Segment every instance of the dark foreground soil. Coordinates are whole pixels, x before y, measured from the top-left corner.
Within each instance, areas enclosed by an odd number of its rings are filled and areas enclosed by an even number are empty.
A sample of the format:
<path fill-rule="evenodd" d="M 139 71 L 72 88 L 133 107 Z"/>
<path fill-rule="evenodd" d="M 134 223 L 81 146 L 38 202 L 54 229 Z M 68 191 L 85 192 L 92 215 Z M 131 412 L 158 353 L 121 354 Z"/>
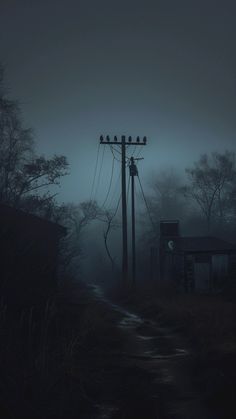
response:
<path fill-rule="evenodd" d="M 236 419 L 236 405 L 235 401 L 236 387 L 236 329 L 235 325 L 236 315 L 236 301 L 229 296 L 217 295 L 185 295 L 177 294 L 170 289 L 162 289 L 151 286 L 131 294 L 123 300 L 125 305 L 142 316 L 155 322 L 160 326 L 168 327 L 178 335 L 189 352 L 191 360 L 189 374 L 192 385 L 206 407 L 209 414 L 216 419 Z"/>
<path fill-rule="evenodd" d="M 225 407 L 232 401 L 230 392 L 226 398 L 222 397 L 223 388 L 221 375 L 215 369 L 215 361 L 197 358 L 187 339 L 165 321 L 161 321 L 159 316 L 155 316 L 152 310 L 146 311 L 141 308 L 139 315 L 133 313 L 138 311 L 138 305 L 128 304 L 132 309 L 127 309 L 106 299 L 97 287 L 89 287 L 75 285 L 62 289 L 53 302 L 43 308 L 26 310 L 24 314 L 7 320 L 7 312 L 1 323 L 1 341 L 0 364 L 1 371 L 0 386 L 0 418 L 41 418 L 120 419 L 233 419 L 235 410 Z M 223 382 L 227 382 L 233 370 L 229 361 L 227 376 Z"/>

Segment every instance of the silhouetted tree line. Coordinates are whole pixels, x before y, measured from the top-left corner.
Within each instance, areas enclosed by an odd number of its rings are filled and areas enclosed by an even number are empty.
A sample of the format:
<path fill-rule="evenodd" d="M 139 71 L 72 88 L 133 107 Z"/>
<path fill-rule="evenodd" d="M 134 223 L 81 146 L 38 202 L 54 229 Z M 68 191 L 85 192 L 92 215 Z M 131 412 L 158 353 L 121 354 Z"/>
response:
<path fill-rule="evenodd" d="M 61 266 L 64 271 L 69 269 L 78 270 L 82 254 L 81 243 L 81 236 L 85 228 L 92 220 L 99 219 L 106 225 L 104 232 L 104 244 L 109 259 L 113 263 L 108 244 L 108 235 L 113 226 L 113 217 L 109 211 L 101 210 L 95 201 L 89 201 L 78 204 L 71 203 L 59 204 L 56 199 L 55 186 L 60 185 L 61 179 L 69 173 L 69 165 L 66 157 L 62 155 L 55 155 L 50 158 L 37 154 L 33 132 L 31 128 L 26 128 L 23 120 L 19 103 L 9 97 L 4 81 L 4 69 L 0 65 L 0 202 L 61 224 L 67 228 L 67 236 L 61 240 Z"/>
<path fill-rule="evenodd" d="M 50 191 L 51 185 L 58 185 L 62 176 L 65 176 L 68 172 L 68 163 L 66 157 L 55 155 L 51 158 L 39 155 L 35 152 L 35 144 L 32 130 L 24 126 L 19 105 L 16 101 L 8 98 L 3 80 L 3 71 L 1 68 L 0 77 L 0 177 L 0 201 L 11 205 L 15 207 L 24 209 L 35 212 L 46 212 L 53 200 L 53 195 Z"/>
<path fill-rule="evenodd" d="M 81 252 L 79 237 L 83 229 L 95 215 L 95 211 L 96 207 L 95 203 L 83 203 L 79 205 L 70 204 L 64 205 L 59 204 L 56 200 L 55 186 L 59 185 L 61 180 L 69 171 L 69 165 L 65 156 L 55 154 L 51 159 L 37 153 L 32 129 L 25 127 L 19 104 L 8 97 L 7 90 L 4 81 L 4 71 L 2 67 L 0 69 L 0 202 L 61 224 L 67 227 L 68 235 L 62 240 L 61 247 L 61 259 L 64 269 L 68 267 L 71 263 L 79 260 Z"/>
<path fill-rule="evenodd" d="M 114 270 L 114 261 L 109 248 L 110 233 L 119 225 L 114 217 L 112 209 L 100 209 L 96 201 L 89 201 L 78 204 L 71 203 L 59 204 L 56 199 L 55 186 L 59 185 L 62 178 L 69 173 L 69 165 L 65 156 L 55 155 L 50 158 L 37 154 L 33 131 L 29 128 L 25 127 L 19 104 L 14 100 L 10 99 L 4 82 L 4 72 L 1 66 L 0 71 L 0 201 L 25 211 L 64 225 L 67 229 L 67 235 L 61 242 L 61 257 L 63 269 L 77 269 L 80 264 L 82 254 L 81 243 L 81 235 L 88 224 L 94 220 L 101 220 L 104 225 L 104 245 L 108 257 Z M 148 206 L 153 222 L 148 233 L 147 216 L 145 214 L 142 230 L 146 232 L 147 237 L 157 237 L 160 219 L 179 218 L 184 234 L 216 234 L 233 239 L 236 226 L 236 164 L 234 152 L 226 151 L 222 153 L 216 152 L 202 155 L 191 167 L 186 169 L 186 178 L 181 177 L 175 170 L 167 170 L 153 174 L 149 185 L 152 191 L 148 196 Z"/>
<path fill-rule="evenodd" d="M 201 155 L 199 159 L 189 168 L 185 170 L 186 175 L 184 179 L 175 170 L 168 170 L 157 173 L 151 179 L 150 184 L 152 191 L 148 198 L 149 206 L 157 231 L 160 220 L 166 218 L 179 219 L 186 234 L 204 234 L 211 235 L 216 234 L 234 239 L 234 231 L 236 227 L 236 161 L 234 152 L 227 150 L 221 153 L 217 152 Z"/>

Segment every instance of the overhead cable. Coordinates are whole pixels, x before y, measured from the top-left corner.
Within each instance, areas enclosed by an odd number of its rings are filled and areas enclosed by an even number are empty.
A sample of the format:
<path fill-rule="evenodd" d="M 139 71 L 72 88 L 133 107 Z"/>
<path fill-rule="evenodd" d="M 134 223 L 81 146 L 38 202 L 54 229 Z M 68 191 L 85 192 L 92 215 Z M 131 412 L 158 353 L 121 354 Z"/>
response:
<path fill-rule="evenodd" d="M 102 208 L 104 208 L 106 203 L 107 203 L 107 199 L 108 200 L 111 189 L 113 179 L 114 169 L 115 158 L 113 155 L 112 164 L 111 173 L 109 185 L 107 193 L 103 203 L 101 207 Z"/>
<path fill-rule="evenodd" d="M 110 149 L 112 153 L 114 159 L 118 161 L 120 164 L 121 160 L 120 160 L 115 156 L 114 151 L 119 151 L 115 149 L 113 149 L 115 148 L 110 145 Z"/>
<path fill-rule="evenodd" d="M 118 184 L 120 183 L 121 173 L 120 171 L 119 174 L 114 186 L 114 190 L 112 195 L 111 198 L 109 207 L 110 206 L 111 208 L 114 199 L 117 195 Z"/>
<path fill-rule="evenodd" d="M 117 205 L 113 214 L 112 218 L 114 218 L 116 215 L 118 211 L 121 200 L 122 193 L 121 195 L 120 193 L 120 196 L 118 200 Z"/>
<path fill-rule="evenodd" d="M 95 183 L 96 176 L 97 172 L 98 163 L 100 148 L 100 142 L 98 145 L 96 159 L 94 172 L 92 184 L 90 197 L 90 201 L 92 200 L 93 194 Z"/>
<path fill-rule="evenodd" d="M 103 165 L 105 150 L 106 147 L 104 147 L 103 150 L 101 162 L 99 171 L 97 183 L 95 191 L 94 198 L 95 200 L 98 191 L 100 182 L 101 174 L 102 169 Z"/>
<path fill-rule="evenodd" d="M 138 153 L 137 154 L 136 158 L 140 158 L 139 157 L 143 149 L 143 145 L 141 145 Z"/>
<path fill-rule="evenodd" d="M 139 175 L 136 177 L 138 177 L 140 188 L 142 193 L 143 199 L 145 203 L 148 215 L 149 215 L 150 221 L 155 232 L 156 229 L 155 224 L 153 221 L 149 207 L 145 196 L 143 188 L 141 182 Z"/>
<path fill-rule="evenodd" d="M 130 184 L 130 180 L 131 176 L 129 176 L 128 184 L 127 193 L 126 199 L 127 203 L 127 207 L 128 206 L 129 198 L 129 194 Z"/>

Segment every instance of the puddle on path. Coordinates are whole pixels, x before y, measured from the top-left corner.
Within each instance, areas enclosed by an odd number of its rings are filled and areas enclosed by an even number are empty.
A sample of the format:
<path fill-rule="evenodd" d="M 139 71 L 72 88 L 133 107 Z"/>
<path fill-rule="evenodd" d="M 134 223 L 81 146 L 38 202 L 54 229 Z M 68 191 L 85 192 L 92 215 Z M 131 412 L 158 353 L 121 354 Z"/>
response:
<path fill-rule="evenodd" d="M 127 370 L 132 369 L 137 372 L 137 377 L 133 377 L 132 385 L 140 385 L 140 379 L 142 382 L 142 374 L 138 371 L 143 371 L 144 375 L 152 377 L 152 384 L 149 383 L 148 396 L 149 403 L 160 403 L 160 395 L 154 383 L 158 384 L 160 392 L 160 387 L 167 388 L 164 392 L 165 403 L 167 404 L 167 414 L 156 416 L 154 413 L 148 417 L 138 412 L 136 419 L 153 419 L 157 417 L 172 419 L 211 419 L 201 401 L 199 403 L 199 396 L 193 390 L 191 386 L 191 374 L 188 370 L 188 361 L 191 355 L 187 349 L 181 346 L 181 339 L 169 330 L 161 327 L 153 321 L 149 321 L 113 303 L 104 297 L 103 293 L 99 286 L 95 285 L 90 285 L 94 295 L 94 299 L 107 305 L 109 309 L 118 314 L 116 326 L 124 331 L 127 335 L 127 344 L 124 352 L 120 353 L 120 357 L 125 363 Z M 104 403 L 99 406 L 100 414 L 97 419 L 134 419 L 120 407 L 119 408 L 113 403 Z M 128 405 L 127 410 L 131 407 L 136 411 L 139 400 L 135 402 L 131 400 L 127 398 Z M 131 391 L 131 399 L 133 394 L 131 388 L 126 391 Z M 128 375 L 125 379 L 129 380 Z M 142 397 L 142 393 L 138 397 Z"/>

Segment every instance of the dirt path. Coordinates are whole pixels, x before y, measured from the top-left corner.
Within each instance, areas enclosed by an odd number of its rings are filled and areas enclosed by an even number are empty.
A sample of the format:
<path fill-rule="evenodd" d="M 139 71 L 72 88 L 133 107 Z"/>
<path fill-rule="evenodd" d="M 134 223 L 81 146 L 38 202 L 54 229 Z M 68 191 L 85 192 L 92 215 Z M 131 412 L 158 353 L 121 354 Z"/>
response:
<path fill-rule="evenodd" d="M 159 327 L 156 323 L 144 319 L 107 300 L 97 286 L 91 286 L 96 303 L 105 304 L 108 310 L 112 313 L 114 325 L 125 337 L 122 351 L 111 350 L 106 352 L 94 362 L 100 372 L 101 384 L 99 392 L 95 391 L 95 396 L 99 413 L 96 419 L 209 419 L 213 418 L 207 410 L 199 393 L 192 386 L 192 357 L 190 352 L 185 348 L 181 339 L 168 329 Z"/>

